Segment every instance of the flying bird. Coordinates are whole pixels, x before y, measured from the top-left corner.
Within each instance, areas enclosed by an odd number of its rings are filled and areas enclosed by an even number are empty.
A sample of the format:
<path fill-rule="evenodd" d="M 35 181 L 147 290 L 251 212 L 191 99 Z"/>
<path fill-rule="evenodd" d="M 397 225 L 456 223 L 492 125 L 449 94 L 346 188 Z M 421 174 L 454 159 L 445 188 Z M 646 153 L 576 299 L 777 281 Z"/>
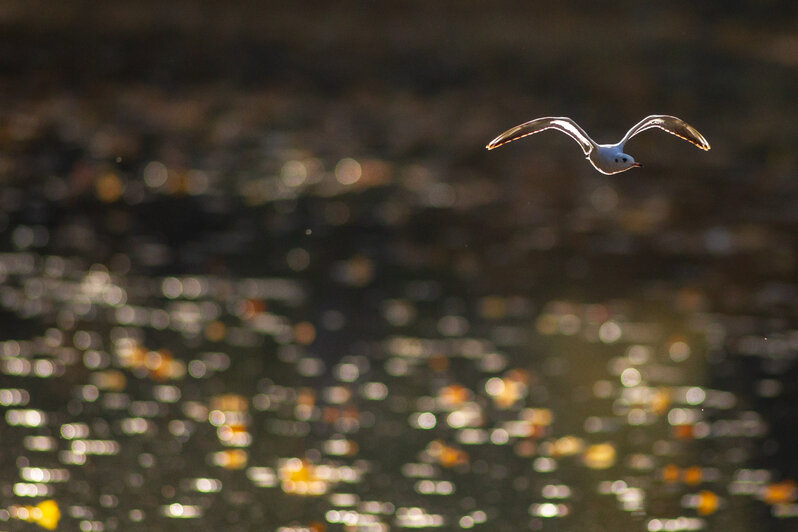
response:
<path fill-rule="evenodd" d="M 623 151 L 625 143 L 635 135 L 651 128 L 658 128 L 685 140 L 706 151 L 710 149 L 709 143 L 696 129 L 677 117 L 666 115 L 650 115 L 631 128 L 620 141 L 614 144 L 598 144 L 590 138 L 578 124 L 568 117 L 545 117 L 532 120 L 514 127 L 504 132 L 487 144 L 486 149 L 491 150 L 509 142 L 549 129 L 553 129 L 563 132 L 579 144 L 588 160 L 599 172 L 609 175 L 619 173 L 635 167 L 643 167 L 634 158 Z"/>

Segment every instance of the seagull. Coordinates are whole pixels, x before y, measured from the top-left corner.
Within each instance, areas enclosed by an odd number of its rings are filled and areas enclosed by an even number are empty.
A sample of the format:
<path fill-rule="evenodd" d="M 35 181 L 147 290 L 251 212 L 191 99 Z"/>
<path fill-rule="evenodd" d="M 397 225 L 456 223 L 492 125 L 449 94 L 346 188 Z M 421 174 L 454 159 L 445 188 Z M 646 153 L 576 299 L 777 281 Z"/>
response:
<path fill-rule="evenodd" d="M 486 145 L 487 150 L 491 150 L 509 142 L 549 129 L 554 129 L 565 133 L 579 144 L 590 163 L 601 173 L 611 175 L 637 167 L 643 167 L 634 158 L 623 151 L 625 143 L 635 135 L 651 128 L 658 128 L 685 140 L 706 151 L 710 149 L 709 143 L 697 130 L 679 118 L 668 115 L 651 115 L 643 119 L 629 130 L 620 141 L 614 144 L 598 144 L 590 138 L 578 124 L 568 117 L 542 117 L 524 123 L 505 131 Z"/>

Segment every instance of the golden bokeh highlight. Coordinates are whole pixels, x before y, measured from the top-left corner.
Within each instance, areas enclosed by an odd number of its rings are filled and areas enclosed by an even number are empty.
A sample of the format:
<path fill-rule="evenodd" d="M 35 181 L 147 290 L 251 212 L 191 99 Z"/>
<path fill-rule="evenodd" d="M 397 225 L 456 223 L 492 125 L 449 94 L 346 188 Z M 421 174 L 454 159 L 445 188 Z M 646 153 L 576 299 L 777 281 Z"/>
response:
<path fill-rule="evenodd" d="M 13 506 L 9 508 L 10 517 L 31 523 L 34 523 L 40 527 L 49 530 L 56 530 L 61 517 L 60 509 L 58 504 L 55 500 L 47 499 L 35 505 Z"/>
<path fill-rule="evenodd" d="M 699 515 L 705 516 L 713 514 L 718 510 L 720 503 L 720 498 L 713 491 L 703 490 L 698 493 L 698 499 L 696 507 L 696 510 Z"/>
<path fill-rule="evenodd" d="M 617 452 L 613 443 L 607 443 L 593 444 L 586 448 L 582 455 L 582 461 L 587 468 L 599 470 L 607 469 L 615 465 L 617 457 Z"/>

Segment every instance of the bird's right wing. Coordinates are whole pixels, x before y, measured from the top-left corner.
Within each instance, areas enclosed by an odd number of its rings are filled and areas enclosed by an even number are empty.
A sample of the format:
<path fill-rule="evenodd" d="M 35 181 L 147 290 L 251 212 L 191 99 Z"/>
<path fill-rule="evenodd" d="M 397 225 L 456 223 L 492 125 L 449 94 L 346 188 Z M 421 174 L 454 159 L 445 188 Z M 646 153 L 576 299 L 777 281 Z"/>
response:
<path fill-rule="evenodd" d="M 510 129 L 501 134 L 486 145 L 487 150 L 491 150 L 509 142 L 549 129 L 555 129 L 568 135 L 579 144 L 586 156 L 593 150 L 596 145 L 594 141 L 571 119 L 567 117 L 543 117 L 526 122 Z"/>

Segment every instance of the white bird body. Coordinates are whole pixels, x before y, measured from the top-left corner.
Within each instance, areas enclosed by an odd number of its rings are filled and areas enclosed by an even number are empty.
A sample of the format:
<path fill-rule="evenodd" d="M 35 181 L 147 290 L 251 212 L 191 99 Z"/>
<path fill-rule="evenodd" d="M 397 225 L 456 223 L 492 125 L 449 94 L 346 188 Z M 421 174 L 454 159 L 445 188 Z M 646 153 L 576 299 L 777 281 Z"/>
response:
<path fill-rule="evenodd" d="M 598 144 L 589 137 L 580 126 L 568 117 L 545 117 L 532 120 L 514 127 L 501 134 L 485 147 L 490 150 L 517 139 L 549 129 L 554 129 L 565 133 L 579 144 L 588 160 L 599 172 L 610 175 L 625 171 L 635 167 L 643 167 L 633 157 L 624 152 L 624 145 L 630 138 L 647 129 L 658 128 L 690 142 L 705 151 L 710 149 L 710 145 L 697 130 L 677 117 L 666 115 L 650 115 L 631 128 L 619 142 L 614 144 Z"/>

